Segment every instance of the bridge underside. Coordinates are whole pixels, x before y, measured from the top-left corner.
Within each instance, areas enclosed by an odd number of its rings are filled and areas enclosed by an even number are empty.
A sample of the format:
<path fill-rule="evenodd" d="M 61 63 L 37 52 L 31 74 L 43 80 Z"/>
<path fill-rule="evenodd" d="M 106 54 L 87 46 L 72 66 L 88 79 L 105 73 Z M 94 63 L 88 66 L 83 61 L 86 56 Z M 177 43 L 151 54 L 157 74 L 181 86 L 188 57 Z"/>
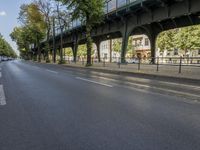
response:
<path fill-rule="evenodd" d="M 93 28 L 92 33 L 93 41 L 97 46 L 98 53 L 100 50 L 100 43 L 105 40 L 117 38 L 122 38 L 122 42 L 121 55 L 122 62 L 125 61 L 126 49 L 127 49 L 128 41 L 129 36 L 134 35 L 141 34 L 145 34 L 149 37 L 151 44 L 151 56 L 155 58 L 155 45 L 157 36 L 160 32 L 176 28 L 194 25 L 200 24 L 200 1 L 194 0 L 161 0 L 157 1 L 153 0 L 149 0 L 144 3 L 139 3 L 136 5 L 123 8 L 106 15 L 105 22 Z M 64 42 L 63 47 L 71 47 L 73 51 L 74 57 L 76 57 L 78 45 L 86 43 L 85 32 L 85 27 L 84 26 L 77 28 L 67 32 L 64 35 Z M 60 36 L 56 36 L 56 47 L 59 48 L 60 46 Z M 52 46 L 52 41 L 50 43 Z"/>

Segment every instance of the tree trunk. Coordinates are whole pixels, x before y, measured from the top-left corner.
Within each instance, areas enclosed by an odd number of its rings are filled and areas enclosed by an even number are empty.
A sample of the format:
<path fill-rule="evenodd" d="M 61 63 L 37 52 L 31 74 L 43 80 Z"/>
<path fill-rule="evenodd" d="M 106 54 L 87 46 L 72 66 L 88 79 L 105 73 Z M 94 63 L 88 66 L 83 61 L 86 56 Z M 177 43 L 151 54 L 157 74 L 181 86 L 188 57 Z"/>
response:
<path fill-rule="evenodd" d="M 60 46 L 60 62 L 61 64 L 64 63 L 63 60 L 63 29 L 61 27 L 61 32 L 60 39 L 61 37 L 60 42 L 61 45 Z"/>
<path fill-rule="evenodd" d="M 86 25 L 86 33 L 87 47 L 87 62 L 86 66 L 91 66 L 92 65 L 91 61 L 91 57 L 92 45 L 91 30 L 91 26 L 90 25 Z"/>
<path fill-rule="evenodd" d="M 41 62 L 41 52 L 39 39 L 37 36 L 37 41 L 38 53 L 38 62 Z"/>
<path fill-rule="evenodd" d="M 99 64 L 101 62 L 100 49 L 100 42 L 97 42 L 96 44 L 97 48 L 97 52 L 98 60 Z"/>
<path fill-rule="evenodd" d="M 49 42 L 50 40 L 49 36 L 50 38 L 50 29 L 48 29 L 47 34 L 47 49 L 45 50 L 46 54 L 46 62 L 49 62 L 50 61 L 49 57 L 50 45 L 49 43 L 51 42 Z"/>

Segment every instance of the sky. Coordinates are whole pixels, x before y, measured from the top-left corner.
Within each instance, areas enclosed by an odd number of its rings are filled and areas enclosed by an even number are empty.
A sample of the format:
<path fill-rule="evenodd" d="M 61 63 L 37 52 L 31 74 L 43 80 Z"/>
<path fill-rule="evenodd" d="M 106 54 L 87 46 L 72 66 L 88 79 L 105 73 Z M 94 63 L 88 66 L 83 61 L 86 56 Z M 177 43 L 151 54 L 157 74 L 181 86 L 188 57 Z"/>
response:
<path fill-rule="evenodd" d="M 15 42 L 12 41 L 9 35 L 13 30 L 13 28 L 20 25 L 20 24 L 17 19 L 19 14 L 20 8 L 21 5 L 25 3 L 29 3 L 33 0 L 0 0 L 0 32 L 6 40 L 12 46 L 15 51 L 17 50 L 17 46 L 16 46 Z"/>

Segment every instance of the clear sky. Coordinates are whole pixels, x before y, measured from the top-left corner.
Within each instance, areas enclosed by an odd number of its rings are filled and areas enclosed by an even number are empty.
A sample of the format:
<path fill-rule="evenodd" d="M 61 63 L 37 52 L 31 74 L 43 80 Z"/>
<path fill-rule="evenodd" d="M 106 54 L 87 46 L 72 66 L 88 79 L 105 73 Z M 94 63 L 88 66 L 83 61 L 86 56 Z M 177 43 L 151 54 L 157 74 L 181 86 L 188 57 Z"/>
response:
<path fill-rule="evenodd" d="M 19 26 L 18 20 L 17 20 L 20 8 L 20 5 L 24 3 L 29 3 L 33 0 L 0 0 L 0 32 L 9 43 L 10 43 L 14 50 L 17 50 L 17 46 L 16 46 L 15 42 L 12 41 L 9 35 L 12 31 L 15 26 Z"/>

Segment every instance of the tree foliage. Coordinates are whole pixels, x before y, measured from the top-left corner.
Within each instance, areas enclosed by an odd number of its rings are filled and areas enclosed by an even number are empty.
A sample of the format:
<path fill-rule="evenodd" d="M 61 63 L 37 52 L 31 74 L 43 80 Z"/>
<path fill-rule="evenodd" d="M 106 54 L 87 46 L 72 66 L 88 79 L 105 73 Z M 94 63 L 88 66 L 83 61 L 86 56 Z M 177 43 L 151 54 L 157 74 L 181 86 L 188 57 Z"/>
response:
<path fill-rule="evenodd" d="M 161 48 L 160 49 L 160 51 L 168 50 L 170 51 L 174 49 L 175 47 L 175 35 L 177 31 L 175 30 L 170 30 L 168 31 L 167 31 L 160 33 L 157 39 L 157 47 Z"/>
<path fill-rule="evenodd" d="M 49 58 L 50 44 L 50 39 L 52 28 L 52 22 L 53 8 L 51 3 L 53 2 L 49 0 L 35 0 L 35 5 L 36 3 L 38 7 L 40 12 L 43 16 L 44 21 L 46 28 L 46 34 L 45 47 L 44 51 L 46 58 L 46 62 L 50 62 Z"/>
<path fill-rule="evenodd" d="M 40 43 L 44 38 L 45 37 L 46 25 L 44 16 L 41 12 L 39 7 L 37 3 L 31 3 L 29 4 L 25 4 L 21 5 L 20 9 L 19 18 L 18 18 L 22 25 L 21 27 L 17 28 L 14 29 L 13 33 L 11 33 L 11 36 L 13 40 L 17 41 L 18 47 L 20 48 L 20 52 L 24 52 L 22 50 L 26 51 L 22 54 L 28 54 L 28 48 L 30 45 L 31 44 L 35 44 L 35 46 L 37 46 L 38 61 L 41 61 L 41 54 Z M 26 37 L 28 37 L 28 41 L 24 41 L 26 40 Z M 17 33 L 20 33 L 18 36 Z"/>
<path fill-rule="evenodd" d="M 72 18 L 75 19 L 80 19 L 83 24 L 86 28 L 86 32 L 87 48 L 87 66 L 90 66 L 91 64 L 91 60 L 92 42 L 91 31 L 93 26 L 101 22 L 102 22 L 104 13 L 104 6 L 105 0 L 57 0 L 63 2 L 72 13 Z"/>
<path fill-rule="evenodd" d="M 30 45 L 30 44 L 34 41 L 33 34 L 28 28 L 24 27 L 15 27 L 10 35 L 11 39 L 16 42 L 16 43 L 18 47 L 19 53 L 20 51 L 20 56 L 26 59 L 29 59 Z"/>
<path fill-rule="evenodd" d="M 192 26 L 176 29 L 165 31 L 159 34 L 158 38 L 157 39 L 157 47 L 160 48 L 160 51 L 168 50 L 168 51 L 176 49 L 181 50 L 187 52 L 187 51 L 196 50 L 200 49 L 200 25 L 196 25 L 198 26 Z"/>
<path fill-rule="evenodd" d="M 0 35 L 0 56 L 4 56 L 16 58 L 17 56 L 15 52 L 10 45 L 3 37 L 4 36 Z"/>

